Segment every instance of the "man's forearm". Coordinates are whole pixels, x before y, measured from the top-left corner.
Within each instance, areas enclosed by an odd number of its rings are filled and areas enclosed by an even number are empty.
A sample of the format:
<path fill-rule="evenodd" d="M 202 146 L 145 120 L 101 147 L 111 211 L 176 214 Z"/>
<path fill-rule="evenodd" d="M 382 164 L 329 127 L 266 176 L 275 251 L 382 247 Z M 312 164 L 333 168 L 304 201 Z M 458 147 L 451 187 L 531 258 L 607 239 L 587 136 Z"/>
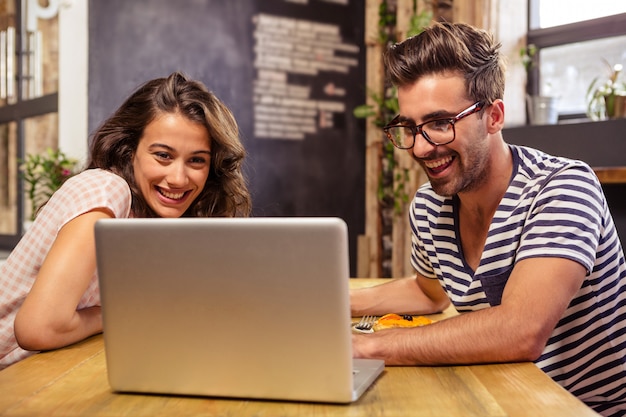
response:
<path fill-rule="evenodd" d="M 440 312 L 450 304 L 447 298 L 439 300 L 432 300 L 422 291 L 417 283 L 415 278 L 399 278 L 383 284 L 372 287 L 351 290 L 350 294 L 351 298 L 351 310 L 353 316 L 360 316 L 368 314 L 373 315 L 380 315 L 392 312 L 400 314 L 428 314 Z"/>

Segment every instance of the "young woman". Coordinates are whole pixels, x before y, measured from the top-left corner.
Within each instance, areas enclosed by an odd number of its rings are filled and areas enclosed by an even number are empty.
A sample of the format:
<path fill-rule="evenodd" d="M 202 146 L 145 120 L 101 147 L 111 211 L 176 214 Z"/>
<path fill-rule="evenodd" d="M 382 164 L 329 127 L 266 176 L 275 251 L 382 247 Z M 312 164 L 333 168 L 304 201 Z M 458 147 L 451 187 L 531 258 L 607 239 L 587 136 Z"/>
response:
<path fill-rule="evenodd" d="M 149 81 L 132 94 L 122 105 L 97 131 L 92 139 L 87 169 L 67 181 L 40 210 L 34 223 L 0 268 L 0 370 L 38 351 L 63 347 L 103 331 L 97 278 L 93 225 L 98 219 L 117 217 L 224 217 L 247 216 L 251 210 L 250 196 L 241 170 L 245 151 L 240 141 L 238 127 L 229 109 L 202 84 L 178 72 L 167 77 Z"/>

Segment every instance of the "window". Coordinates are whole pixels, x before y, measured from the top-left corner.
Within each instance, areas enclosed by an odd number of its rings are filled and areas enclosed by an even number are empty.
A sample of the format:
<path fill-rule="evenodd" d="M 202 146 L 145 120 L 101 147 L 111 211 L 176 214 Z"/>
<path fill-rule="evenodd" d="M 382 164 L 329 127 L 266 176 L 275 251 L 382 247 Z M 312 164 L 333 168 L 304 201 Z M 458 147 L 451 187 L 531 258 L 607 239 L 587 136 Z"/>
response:
<path fill-rule="evenodd" d="M 38 1 L 16 0 L 0 1 L 0 249 L 9 250 L 18 242 L 23 230 L 22 221 L 29 214 L 25 212 L 24 189 L 19 173 L 19 163 L 26 153 L 41 153 L 48 147 L 56 148 L 58 141 L 58 77 L 59 73 L 58 58 L 58 19 L 56 15 L 57 2 L 48 2 L 47 6 L 41 6 Z"/>
<path fill-rule="evenodd" d="M 530 20 L 530 29 L 544 28 L 557 26 L 610 16 L 626 12 L 626 5 L 619 1 L 611 0 L 594 0 L 593 5 L 587 0 L 567 0 L 567 2 L 550 0 L 532 0 L 533 4 L 533 13 Z"/>
<path fill-rule="evenodd" d="M 558 111 L 561 119 L 586 117 L 587 105 L 586 95 L 588 87 L 596 77 L 608 78 L 612 66 L 620 64 L 626 69 L 626 3 L 612 0 L 595 0 L 591 5 L 585 0 L 556 1 L 552 0 L 529 0 L 529 26 L 527 43 L 537 45 L 539 64 L 531 76 L 530 91 L 536 94 L 559 96 Z M 622 80 L 626 79 L 622 72 Z"/>

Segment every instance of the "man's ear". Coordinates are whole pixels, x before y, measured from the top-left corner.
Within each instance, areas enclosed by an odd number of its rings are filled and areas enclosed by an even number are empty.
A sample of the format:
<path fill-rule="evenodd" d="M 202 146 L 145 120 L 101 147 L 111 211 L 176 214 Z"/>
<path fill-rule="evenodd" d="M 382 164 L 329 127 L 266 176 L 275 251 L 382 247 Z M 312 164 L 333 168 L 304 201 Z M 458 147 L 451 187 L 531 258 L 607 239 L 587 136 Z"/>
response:
<path fill-rule="evenodd" d="M 504 125 L 504 102 L 500 99 L 496 99 L 492 104 L 485 109 L 485 113 L 484 115 L 487 119 L 487 128 L 489 133 L 495 133 L 503 129 Z"/>

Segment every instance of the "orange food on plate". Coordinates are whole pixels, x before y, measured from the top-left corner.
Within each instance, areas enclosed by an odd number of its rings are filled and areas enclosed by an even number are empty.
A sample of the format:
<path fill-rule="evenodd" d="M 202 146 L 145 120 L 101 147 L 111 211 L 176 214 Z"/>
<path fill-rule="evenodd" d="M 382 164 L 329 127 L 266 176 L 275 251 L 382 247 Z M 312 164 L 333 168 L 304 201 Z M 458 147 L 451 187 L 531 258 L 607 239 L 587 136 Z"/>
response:
<path fill-rule="evenodd" d="M 427 325 L 433 323 L 433 320 L 423 316 L 419 316 L 415 317 L 408 315 L 402 315 L 391 313 L 383 316 L 378 319 L 373 326 L 373 330 L 377 331 L 378 330 L 401 327 L 415 327 Z"/>

